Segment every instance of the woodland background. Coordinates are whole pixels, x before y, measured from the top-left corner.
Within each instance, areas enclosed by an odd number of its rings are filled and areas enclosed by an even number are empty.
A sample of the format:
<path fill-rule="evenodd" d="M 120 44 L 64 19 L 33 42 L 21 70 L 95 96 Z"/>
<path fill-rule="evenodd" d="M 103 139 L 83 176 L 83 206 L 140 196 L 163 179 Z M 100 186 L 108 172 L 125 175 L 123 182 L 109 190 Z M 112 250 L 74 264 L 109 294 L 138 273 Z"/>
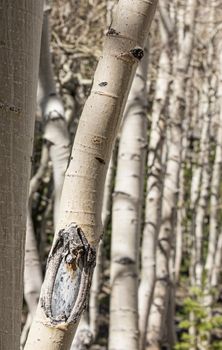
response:
<path fill-rule="evenodd" d="M 145 67 L 137 76 L 138 80 L 142 74 L 142 86 L 137 82 L 138 89 L 132 93 L 116 143 L 107 178 L 103 212 L 104 232 L 97 269 L 91 291 L 89 311 L 80 325 L 85 332 L 79 345 L 73 345 L 73 349 L 86 349 L 103 350 L 108 348 L 108 338 L 138 336 L 137 317 L 147 319 L 139 329 L 144 338 L 139 349 L 222 349 L 222 296 L 221 281 L 222 217 L 221 213 L 222 201 L 222 43 L 222 3 L 215 0 L 178 0 L 160 2 L 149 34 Z M 37 111 L 30 191 L 30 212 L 26 229 L 34 232 L 38 253 L 28 258 L 28 264 L 38 265 L 40 260 L 42 274 L 45 270 L 47 256 L 50 250 L 57 213 L 53 219 L 53 206 L 56 200 L 56 185 L 57 167 L 65 167 L 61 149 L 66 149 L 66 161 L 69 147 L 73 140 L 83 106 L 91 88 L 93 74 L 101 53 L 103 36 L 112 20 L 112 12 L 116 2 L 101 0 L 54 0 L 49 11 L 51 30 L 51 41 L 50 46 L 57 91 L 64 105 L 64 113 L 70 136 L 70 142 L 65 130 L 61 135 L 50 128 L 47 122 L 42 122 L 41 109 Z M 22 323 L 24 341 L 30 321 L 31 308 L 35 309 L 39 291 L 40 280 L 30 300 L 28 295 L 33 286 L 27 287 L 25 294 Z M 125 269 L 122 277 L 115 275 L 115 258 L 123 259 L 121 265 Z M 123 330 L 124 312 L 129 319 L 134 316 L 134 329 Z M 128 316 L 127 309 L 121 311 L 122 297 L 126 298 L 135 310 Z M 135 183 L 127 181 L 131 175 L 142 189 L 141 194 L 133 193 Z M 140 168 L 127 167 L 128 162 L 140 158 Z M 125 208 L 133 203 L 132 208 L 119 213 L 121 205 Z M 129 244 L 123 255 L 117 248 Z M 137 232 L 132 232 L 130 226 L 137 221 Z M 141 137 L 140 147 L 136 146 L 134 140 Z M 33 283 L 30 274 L 25 286 Z M 128 273 L 133 278 L 130 282 L 124 277 Z M 133 258 L 138 259 L 136 266 L 132 267 Z M 139 312 L 136 306 L 139 289 Z M 130 113 L 135 116 L 130 126 Z M 154 289 L 154 276 L 156 272 L 156 284 Z M 120 300 L 115 304 L 115 297 Z"/>

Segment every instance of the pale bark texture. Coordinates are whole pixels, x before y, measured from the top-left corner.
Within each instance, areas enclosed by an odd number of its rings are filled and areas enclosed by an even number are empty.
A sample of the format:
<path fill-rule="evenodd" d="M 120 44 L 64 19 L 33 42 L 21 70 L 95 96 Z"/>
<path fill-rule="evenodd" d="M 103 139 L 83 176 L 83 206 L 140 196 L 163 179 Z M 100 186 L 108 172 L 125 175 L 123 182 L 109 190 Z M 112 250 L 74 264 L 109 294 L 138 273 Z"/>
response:
<path fill-rule="evenodd" d="M 71 350 L 83 350 L 89 348 L 96 337 L 98 332 L 99 310 L 98 299 L 101 287 L 102 279 L 103 257 L 103 241 L 101 240 L 99 244 L 97 253 L 96 262 L 96 266 L 94 270 L 90 292 L 89 303 L 89 310 L 85 311 L 81 318 L 78 328 L 71 347 Z M 111 212 L 112 183 L 113 179 L 114 171 L 114 155 L 115 147 L 109 164 L 105 183 L 103 203 L 102 210 L 102 216 L 103 230 L 105 235 Z"/>
<path fill-rule="evenodd" d="M 111 290 L 110 313 L 109 342 L 109 349 L 114 350 L 127 349 L 132 350 L 138 348 L 138 302 L 137 298 L 138 282 L 138 258 L 141 224 L 141 215 L 144 181 L 144 171 L 146 151 L 147 147 L 146 140 L 147 133 L 146 98 L 146 83 L 148 60 L 148 53 L 146 49 L 144 60 L 140 63 L 135 76 L 129 98 L 126 106 L 118 152 L 116 182 L 113 197 L 112 224 L 111 261 Z"/>
<path fill-rule="evenodd" d="M 0 296 L 1 300 L 0 311 L 1 316 L 0 325 L 0 349 L 19 350 L 21 323 L 21 313 L 23 293 L 23 265 L 25 236 L 26 210 L 28 195 L 28 180 L 29 182 L 34 126 L 34 121 L 38 71 L 40 47 L 43 7 L 43 1 L 21 1 L 2 0 L 0 6 L 0 20 L 1 24 L 0 41 L 0 78 L 2 86 L 0 93 L 0 180 L 1 187 L 0 216 L 1 257 L 0 272 Z"/>
<path fill-rule="evenodd" d="M 102 279 L 103 257 L 103 252 L 102 254 L 103 246 L 103 240 L 99 244 L 97 255 L 96 267 L 94 271 L 90 293 L 89 303 L 90 323 L 90 328 L 93 334 L 94 340 L 96 336 L 98 331 L 98 315 L 99 317 L 98 308 L 98 296 L 101 286 Z M 112 154 L 108 169 L 105 183 L 103 203 L 102 210 L 102 217 L 103 231 L 106 235 L 107 226 L 110 218 L 111 211 L 112 197 L 112 191 L 114 171 L 114 164 L 115 154 L 114 156 L 115 148 Z"/>
<path fill-rule="evenodd" d="M 43 20 L 40 55 L 39 85 L 38 97 L 44 124 L 44 139 L 42 149 L 42 153 L 39 168 L 31 180 L 30 184 L 29 199 L 29 207 L 27 221 L 25 255 L 24 286 L 24 295 L 31 317 L 33 317 L 38 303 L 43 278 L 42 277 L 41 264 L 37 247 L 33 225 L 31 211 L 33 194 L 37 191 L 43 177 L 49 166 L 49 160 L 51 157 L 53 168 L 54 190 L 54 215 L 53 215 L 55 226 L 58 216 L 59 206 L 65 171 L 67 166 L 70 151 L 69 148 L 70 141 L 66 121 L 64 117 L 64 109 L 61 100 L 56 91 L 56 89 L 51 62 L 49 32 L 49 7 L 45 3 L 45 8 Z M 22 335 L 21 345 L 24 345 L 25 337 L 25 333 L 27 333 L 27 324 Z M 26 318 L 28 323 L 30 318 Z"/>
<path fill-rule="evenodd" d="M 220 207 L 219 203 L 222 169 L 222 111 L 221 107 L 222 85 L 222 72 L 221 65 L 222 63 L 221 42 L 218 48 L 218 67 L 219 73 L 218 92 L 219 116 L 217 122 L 216 148 L 215 153 L 215 157 L 212 172 L 212 176 L 210 190 L 211 190 L 210 197 L 209 220 L 209 229 L 208 248 L 205 265 L 201 264 L 203 269 L 205 266 L 205 277 L 203 285 L 204 290 L 203 305 L 207 313 L 209 322 L 213 315 L 213 306 L 218 297 L 217 287 L 220 279 L 221 251 L 221 232 L 219 223 L 220 217 Z M 202 350 L 208 349 L 210 345 L 211 335 L 211 331 L 205 331 L 205 339 L 200 339 L 200 345 Z"/>
<path fill-rule="evenodd" d="M 218 66 L 219 72 L 219 80 L 218 93 L 220 113 L 219 113 L 216 143 L 215 159 L 212 174 L 211 188 L 210 205 L 210 215 L 209 238 L 208 249 L 206 261 L 205 268 L 207 272 L 207 283 L 210 282 L 214 265 L 215 255 L 217 247 L 217 243 L 219 231 L 218 223 L 219 215 L 219 197 L 221 181 L 222 169 L 222 46 L 220 42 L 218 49 L 219 62 Z"/>
<path fill-rule="evenodd" d="M 148 332 L 147 338 L 148 342 L 147 349 L 159 349 L 163 346 L 170 348 L 169 344 L 165 343 L 163 336 L 167 321 L 167 306 L 169 302 L 170 288 L 170 280 L 169 263 L 171 248 L 171 241 L 173 237 L 173 231 L 175 223 L 175 211 L 177 204 L 179 176 L 181 160 L 182 122 L 185 110 L 185 99 L 184 92 L 186 85 L 186 81 L 185 77 L 188 72 L 193 44 L 195 16 L 196 14 L 197 0 L 191 0 L 187 2 L 186 12 L 187 10 L 186 23 L 186 29 L 184 33 L 183 41 L 180 45 L 177 61 L 176 74 L 175 74 L 172 100 L 170 112 L 170 119 L 169 134 L 167 142 L 168 151 L 167 158 L 166 173 L 164 181 L 163 196 L 161 215 L 161 225 L 158 239 L 157 256 L 157 267 L 156 274 L 157 278 L 154 292 L 154 296 L 149 319 Z"/>
<path fill-rule="evenodd" d="M 50 157 L 52 161 L 53 167 L 54 193 L 54 226 L 56 226 L 59 214 L 59 208 L 62 189 L 64 181 L 65 171 L 67 167 L 68 159 L 70 152 L 70 140 L 67 125 L 65 118 L 64 108 L 61 99 L 57 93 L 53 73 L 50 50 L 50 41 L 49 18 L 49 10 L 47 6 L 44 14 L 42 35 L 40 60 L 39 79 L 39 96 L 38 96 L 42 114 L 45 123 L 44 132 L 44 138 L 48 144 Z"/>
<path fill-rule="evenodd" d="M 186 187 L 186 183 L 185 176 L 187 159 L 189 158 L 188 141 L 189 134 L 191 130 L 191 114 L 195 113 L 194 106 L 192 79 L 190 78 L 187 83 L 186 102 L 186 106 L 185 117 L 183 123 L 182 149 L 181 156 L 181 167 L 179 177 L 179 190 L 177 208 L 177 219 L 176 228 L 175 241 L 174 256 L 173 272 L 175 283 L 175 288 L 179 284 L 180 274 L 183 252 L 183 248 L 185 241 L 186 228 L 184 222 L 187 216 L 187 211 L 185 199 Z M 190 76 L 193 72 L 190 68 Z"/>
<path fill-rule="evenodd" d="M 77 331 L 71 346 L 70 350 L 85 350 L 89 349 L 93 342 L 93 334 L 90 328 L 89 312 L 87 310 L 83 312 Z"/>
<path fill-rule="evenodd" d="M 57 226 L 57 238 L 52 248 L 48 261 L 48 265 L 37 312 L 29 334 L 25 349 L 64 350 L 69 348 L 81 314 L 84 308 L 89 290 L 95 261 L 95 249 L 99 242 L 102 230 L 101 215 L 104 184 L 111 153 L 129 90 L 138 62 L 142 57 L 144 44 L 156 7 L 156 1 L 148 2 L 125 0 L 119 0 L 111 28 L 109 28 L 105 36 L 103 53 L 96 70 L 91 93 L 84 107 L 75 139 L 69 166 L 66 172 L 62 195 L 59 218 Z"/>
<path fill-rule="evenodd" d="M 148 317 L 152 300 L 154 284 L 155 284 L 156 254 L 156 246 L 160 222 L 161 206 L 162 184 L 162 177 L 163 173 L 162 164 L 162 153 L 164 138 L 164 128 L 165 124 L 164 119 L 164 110 L 166 102 L 169 85 L 170 64 L 169 49 L 169 37 L 168 33 L 165 29 L 161 16 L 160 23 L 160 32 L 163 46 L 161 52 L 159 60 L 159 67 L 156 85 L 156 93 L 153 105 L 152 116 L 152 122 L 150 134 L 149 149 L 147 164 L 148 169 L 146 202 L 145 209 L 145 223 L 143 232 L 141 266 L 141 279 L 139 289 L 139 320 L 140 342 L 140 350 L 144 349 Z M 162 3 L 160 3 L 160 7 L 162 8 Z"/>
<path fill-rule="evenodd" d="M 209 150 L 210 140 L 209 142 L 211 120 L 209 110 L 209 101 L 208 97 L 209 89 L 207 84 L 205 80 L 202 95 L 203 93 L 203 97 L 201 105 L 202 107 L 200 118 L 203 120 L 201 137 L 200 144 L 200 149 L 199 162 L 198 166 L 200 167 L 200 192 L 197 200 L 195 204 L 194 243 L 194 259 L 193 264 L 195 271 L 195 282 L 197 286 L 201 287 L 202 283 L 203 265 L 203 240 L 204 220 L 208 203 L 208 197 L 210 177 L 209 160 Z"/>

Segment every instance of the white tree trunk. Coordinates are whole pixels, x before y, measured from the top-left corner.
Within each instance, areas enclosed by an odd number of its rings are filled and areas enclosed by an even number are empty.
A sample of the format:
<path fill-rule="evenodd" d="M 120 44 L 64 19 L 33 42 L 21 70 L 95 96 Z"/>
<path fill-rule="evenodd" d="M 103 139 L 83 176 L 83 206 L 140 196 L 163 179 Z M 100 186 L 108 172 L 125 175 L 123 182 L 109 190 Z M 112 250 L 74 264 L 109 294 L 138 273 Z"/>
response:
<path fill-rule="evenodd" d="M 101 286 L 102 279 L 103 257 L 102 251 L 103 249 L 103 241 L 101 240 L 98 250 L 97 257 L 97 262 L 96 267 L 94 271 L 90 293 L 89 305 L 90 321 L 90 328 L 93 334 L 94 340 L 96 336 L 98 331 L 98 296 Z M 114 173 L 114 153 L 113 151 L 110 161 L 105 183 L 104 196 L 103 200 L 102 213 L 103 232 L 106 234 L 107 227 L 110 217 L 111 212 L 112 194 L 112 185 Z"/>
<path fill-rule="evenodd" d="M 164 344 L 163 334 L 167 320 L 167 316 L 166 312 L 168 303 L 170 278 L 169 269 L 169 262 L 171 246 L 171 240 L 173 236 L 173 230 L 175 223 L 175 211 L 177 203 L 179 176 L 181 161 L 182 120 L 184 115 L 185 103 L 184 91 L 186 86 L 186 81 L 185 77 L 188 71 L 193 44 L 195 16 L 196 14 L 197 0 L 189 0 L 187 4 L 186 30 L 184 34 L 184 39 L 179 51 L 177 63 L 177 71 L 174 80 L 174 86 L 170 116 L 170 123 L 168 143 L 168 153 L 167 158 L 166 173 L 164 181 L 163 196 L 161 218 L 162 222 L 159 234 L 156 260 L 157 264 L 156 274 L 157 278 L 155 286 L 153 302 L 151 309 L 148 326 L 148 333 L 147 335 L 148 345 L 147 349 L 160 349 Z"/>
<path fill-rule="evenodd" d="M 103 53 L 94 76 L 94 81 L 91 93 L 84 107 L 75 140 L 69 166 L 66 173 L 62 194 L 59 218 L 56 231 L 57 239 L 54 243 L 49 257 L 47 270 L 35 319 L 31 328 L 25 349 L 64 350 L 70 347 L 81 314 L 85 305 L 91 281 L 95 260 L 95 250 L 100 239 L 102 229 L 101 216 L 103 193 L 105 179 L 111 152 L 118 129 L 129 90 L 138 61 L 142 58 L 144 42 L 155 11 L 156 1 L 145 2 L 128 0 L 119 0 L 113 22 L 105 37 Z"/>
<path fill-rule="evenodd" d="M 94 270 L 90 292 L 89 303 L 89 312 L 87 309 L 82 316 L 76 334 L 72 343 L 71 350 L 83 350 L 89 348 L 96 337 L 98 332 L 99 310 L 98 299 L 102 281 L 103 256 L 102 252 L 103 248 L 103 241 L 101 240 L 99 244 L 96 260 L 96 266 Z M 103 203 L 102 210 L 102 216 L 103 230 L 105 234 L 110 216 L 111 206 L 112 188 L 112 184 L 114 172 L 114 151 L 111 157 L 105 183 Z"/>
<path fill-rule="evenodd" d="M 164 129 L 165 125 L 164 116 L 164 110 L 167 98 L 169 83 L 170 66 L 169 55 L 169 34 L 164 28 L 163 23 L 160 23 L 160 31 L 162 39 L 162 43 L 163 47 L 159 59 L 159 68 L 156 86 L 156 93 L 152 113 L 152 124 L 150 133 L 149 150 L 147 165 L 148 169 L 147 186 L 146 206 L 145 209 L 145 223 L 143 232 L 141 266 L 141 279 L 139 289 L 139 320 L 140 342 L 140 350 L 144 349 L 148 317 L 152 301 L 154 285 L 155 284 L 156 254 L 156 246 L 160 223 L 162 187 L 162 177 L 163 173 L 162 164 L 162 151 L 164 139 Z M 159 4 L 162 10 L 162 3 Z"/>
<path fill-rule="evenodd" d="M 138 302 L 137 298 L 138 280 L 138 254 L 139 250 L 141 215 L 143 192 L 143 185 L 145 158 L 147 146 L 146 141 L 147 134 L 146 99 L 146 83 L 148 60 L 148 53 L 146 48 L 145 58 L 138 67 L 127 103 L 122 127 L 118 153 L 116 181 L 113 199 L 112 228 L 111 257 L 111 290 L 110 313 L 109 342 L 109 350 L 127 349 L 132 350 L 138 348 Z"/>
<path fill-rule="evenodd" d="M 31 317 L 33 317 L 38 303 L 42 282 L 42 277 L 41 264 L 37 247 L 31 214 L 31 203 L 33 195 L 37 190 L 48 166 L 49 157 L 53 162 L 54 192 L 54 224 L 57 221 L 62 187 L 64 180 L 64 176 L 67 165 L 69 154 L 69 147 L 70 141 L 66 122 L 64 118 L 64 110 L 61 100 L 57 94 L 55 84 L 51 62 L 49 34 L 49 7 L 45 4 L 45 10 L 43 20 L 40 56 L 39 83 L 39 93 L 38 97 L 45 126 L 44 139 L 40 164 L 38 171 L 33 177 L 30 182 L 29 201 L 29 208 L 27 220 L 25 255 L 24 284 L 24 294 Z M 22 335 L 21 345 L 24 346 L 25 336 L 28 326 L 27 324 Z M 30 322 L 30 318 L 27 318 L 27 322 Z"/>
<path fill-rule="evenodd" d="M 64 108 L 61 99 L 56 91 L 55 81 L 54 78 L 51 60 L 50 47 L 49 14 L 49 10 L 47 6 L 45 13 L 44 14 L 41 47 L 40 61 L 39 80 L 39 101 L 41 108 L 42 115 L 45 124 L 44 129 L 44 138 L 47 142 L 49 149 L 50 157 L 52 161 L 53 165 L 54 195 L 54 225 L 56 226 L 59 214 L 60 198 L 64 181 L 65 171 L 67 167 L 68 159 L 70 152 L 70 140 L 67 125 L 65 118 Z"/>

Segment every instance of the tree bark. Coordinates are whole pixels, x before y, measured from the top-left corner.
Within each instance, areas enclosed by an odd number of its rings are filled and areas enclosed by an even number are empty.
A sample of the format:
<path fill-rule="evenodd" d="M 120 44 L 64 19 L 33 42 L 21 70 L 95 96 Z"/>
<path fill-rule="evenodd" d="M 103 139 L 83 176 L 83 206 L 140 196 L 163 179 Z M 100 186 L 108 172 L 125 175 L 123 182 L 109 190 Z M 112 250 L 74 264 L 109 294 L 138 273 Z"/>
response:
<path fill-rule="evenodd" d="M 157 240 L 161 218 L 160 216 L 161 212 L 162 180 L 163 171 L 162 164 L 162 153 L 164 138 L 164 125 L 165 127 L 164 114 L 165 104 L 166 104 L 169 85 L 170 64 L 169 49 L 169 37 L 168 33 L 165 29 L 161 16 L 160 23 L 160 31 L 162 48 L 159 60 L 159 68 L 156 86 L 156 93 L 153 105 L 152 116 L 152 124 L 150 133 L 149 150 L 147 164 L 148 169 L 147 186 L 147 193 L 145 211 L 145 223 L 143 232 L 141 264 L 141 279 L 139 289 L 139 319 L 140 341 L 140 349 L 144 350 L 147 328 L 147 323 L 153 296 L 153 291 L 155 282 L 156 268 L 156 250 Z M 162 3 L 160 3 L 160 7 L 162 8 Z"/>
<path fill-rule="evenodd" d="M 54 193 L 54 226 L 56 226 L 59 214 L 59 208 L 62 189 L 64 181 L 65 171 L 67 167 L 68 160 L 70 153 L 70 140 L 63 105 L 61 99 L 56 90 L 56 88 L 51 60 L 50 47 L 50 37 L 49 14 L 49 9 L 47 6 L 44 13 L 40 58 L 39 81 L 39 103 L 41 107 L 42 116 L 44 121 L 44 138 L 47 142 L 49 149 L 49 154 L 52 161 L 53 167 Z"/>
<path fill-rule="evenodd" d="M 173 235 L 173 231 L 175 223 L 175 211 L 177 204 L 179 176 L 181 161 L 182 122 L 185 110 L 185 101 L 184 92 L 186 85 L 186 76 L 188 72 L 191 56 L 193 44 L 195 19 L 197 4 L 197 0 L 189 0 L 187 4 L 186 28 L 183 40 L 180 44 L 179 52 L 177 60 L 176 74 L 174 80 L 174 84 L 171 108 L 170 113 L 170 119 L 166 173 L 164 181 L 162 209 L 161 214 L 161 225 L 158 239 L 157 258 L 156 256 L 157 266 L 157 278 L 154 292 L 154 296 L 149 319 L 148 333 L 147 337 L 148 341 L 148 345 L 147 349 L 160 349 L 164 345 L 169 346 L 169 344 L 164 344 L 163 334 L 167 319 L 167 313 L 166 313 L 168 302 L 170 283 L 169 262 L 171 247 L 171 242 Z"/>
<path fill-rule="evenodd" d="M 109 350 L 132 349 L 138 349 L 138 301 L 137 297 L 139 264 L 138 265 L 141 222 L 142 198 L 143 198 L 145 158 L 147 146 L 146 141 L 147 134 L 146 99 L 146 86 L 148 59 L 148 53 L 146 48 L 146 53 L 144 59 L 140 64 L 137 70 L 125 111 L 121 132 L 118 154 L 116 181 L 113 197 L 112 226 L 111 259 L 111 290 L 110 313 L 109 342 Z"/>
<path fill-rule="evenodd" d="M 83 110 L 75 140 L 69 166 L 66 173 L 62 194 L 59 218 L 56 231 L 57 238 L 52 248 L 48 261 L 48 266 L 35 319 L 31 328 L 25 349 L 64 350 L 69 348 L 81 314 L 84 308 L 89 290 L 95 261 L 95 250 L 100 239 L 102 229 L 101 216 L 104 183 L 112 148 L 117 132 L 129 90 L 138 61 L 142 58 L 144 42 L 155 11 L 156 1 L 145 1 L 119 0 L 112 25 L 108 30 L 105 37 L 103 53 L 95 73 L 92 90 Z"/>
<path fill-rule="evenodd" d="M 75 336 L 70 350 L 83 350 L 86 348 L 90 348 L 91 345 L 96 338 L 98 332 L 99 310 L 98 299 L 101 287 L 102 281 L 103 255 L 103 241 L 101 240 L 99 244 L 98 249 L 96 260 L 96 266 L 94 270 L 90 292 L 89 303 L 89 310 L 86 310 L 82 316 Z M 102 212 L 102 216 L 103 230 L 105 234 L 110 216 L 111 207 L 112 185 L 113 178 L 114 172 L 114 153 L 113 151 L 111 158 L 108 169 L 105 184 L 103 201 Z"/>
<path fill-rule="evenodd" d="M 0 325 L 0 343 L 2 349 L 18 350 L 20 342 L 21 314 L 23 291 L 23 266 L 25 235 L 26 213 L 28 194 L 28 180 L 29 182 L 34 126 L 35 104 L 36 96 L 42 20 L 43 6 L 43 1 L 21 1 L 2 0 L 0 6 L 0 20 L 1 24 L 0 43 L 0 78 L 2 85 L 0 93 L 0 167 L 1 199 L 0 206 L 1 238 L 0 295 L 1 301 L 0 312 L 1 316 Z"/>
<path fill-rule="evenodd" d="M 51 158 L 53 166 L 54 192 L 54 227 L 58 218 L 59 207 L 62 188 L 70 150 L 69 145 L 70 143 L 67 125 L 64 115 L 64 110 L 62 102 L 56 91 L 50 53 L 49 12 L 50 7 L 45 2 L 42 31 L 40 57 L 39 80 L 39 86 L 38 97 L 44 124 L 44 130 L 42 152 L 40 164 L 38 171 L 33 177 L 30 182 L 29 201 L 29 207 L 27 221 L 25 253 L 24 286 L 24 296 L 32 317 L 33 317 L 37 307 L 43 278 L 42 277 L 41 264 L 37 247 L 32 219 L 32 200 L 33 194 L 37 191 L 45 172 L 48 168 L 49 159 Z M 27 324 L 22 337 L 23 347 L 27 331 Z M 26 321 L 30 323 L 29 318 Z"/>

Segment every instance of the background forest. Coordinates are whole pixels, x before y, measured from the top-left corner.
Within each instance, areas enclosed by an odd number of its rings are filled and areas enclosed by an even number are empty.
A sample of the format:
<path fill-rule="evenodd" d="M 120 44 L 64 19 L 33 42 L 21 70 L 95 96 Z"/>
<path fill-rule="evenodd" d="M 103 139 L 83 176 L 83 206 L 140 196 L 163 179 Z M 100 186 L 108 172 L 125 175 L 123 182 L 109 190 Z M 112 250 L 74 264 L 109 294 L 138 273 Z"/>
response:
<path fill-rule="evenodd" d="M 113 150 L 106 178 L 102 210 L 103 238 L 100 242 L 97 254 L 97 261 L 87 306 L 79 324 L 71 350 L 165 350 L 222 350 L 222 287 L 221 274 L 222 252 L 222 83 L 222 4 L 220 0 L 159 0 L 158 5 L 145 46 L 143 59 L 139 63 L 133 82 Z M 38 302 L 42 283 L 58 217 L 60 199 L 66 168 L 72 157 L 70 153 L 83 107 L 92 87 L 94 71 L 101 56 L 104 37 L 119 35 L 112 26 L 117 1 L 109 0 L 55 0 L 45 5 L 41 45 L 39 80 L 35 132 L 26 234 L 24 286 L 21 345 L 23 350 Z M 106 88 L 107 82 L 105 76 L 99 87 Z M 118 80 L 118 74 L 114 70 L 112 78 Z M 101 165 L 104 159 L 97 158 Z"/>

